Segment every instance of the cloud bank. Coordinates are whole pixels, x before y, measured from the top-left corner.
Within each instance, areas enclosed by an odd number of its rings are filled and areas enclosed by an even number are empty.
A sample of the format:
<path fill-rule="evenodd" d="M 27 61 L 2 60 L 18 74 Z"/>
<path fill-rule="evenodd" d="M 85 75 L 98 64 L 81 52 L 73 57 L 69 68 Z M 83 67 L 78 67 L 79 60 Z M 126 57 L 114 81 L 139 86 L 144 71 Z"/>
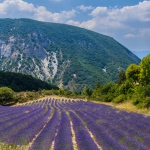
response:
<path fill-rule="evenodd" d="M 45 8 L 44 6 L 40 6 L 36 7 L 31 3 L 28 3 L 22 0 L 4 0 L 4 2 L 0 3 L 0 17 L 3 18 L 7 17 L 12 18 L 16 17 L 14 18 L 29 18 L 41 21 L 51 22 L 60 22 L 60 23 L 65 21 L 65 20 L 70 18 L 74 16 L 78 12 L 74 9 L 73 9 L 69 11 L 62 11 L 59 13 L 52 13 Z"/>
<path fill-rule="evenodd" d="M 95 30 L 95 29 L 99 30 L 99 29 L 104 31 L 119 30 L 123 30 L 121 29 L 132 31 L 138 29 L 139 33 L 140 34 L 136 36 L 142 36 L 143 34 L 148 35 L 150 34 L 150 1 L 142 1 L 144 2 L 140 2 L 138 5 L 130 6 L 126 6 L 120 9 L 116 7 L 114 8 L 101 7 L 99 6 L 94 9 L 89 15 L 93 17 L 92 18 L 91 20 L 84 21 L 80 23 L 81 22 L 75 22 L 72 20 L 67 21 L 67 24 L 75 25 L 81 27 L 86 28 L 91 30 Z M 123 37 L 131 37 L 131 35 L 126 35 Z"/>

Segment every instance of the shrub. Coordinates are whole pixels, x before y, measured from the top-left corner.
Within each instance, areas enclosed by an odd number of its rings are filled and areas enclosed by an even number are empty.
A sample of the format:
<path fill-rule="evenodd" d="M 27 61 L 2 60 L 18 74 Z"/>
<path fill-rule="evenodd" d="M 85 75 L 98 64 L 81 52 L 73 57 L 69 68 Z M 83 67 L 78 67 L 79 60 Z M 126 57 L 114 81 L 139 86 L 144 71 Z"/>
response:
<path fill-rule="evenodd" d="M 141 99 L 139 98 L 135 98 L 132 102 L 132 104 L 136 106 L 137 105 L 140 103 L 141 103 Z"/>
<path fill-rule="evenodd" d="M 93 90 L 88 87 L 87 86 L 86 91 L 87 94 L 90 98 L 91 94 L 92 96 Z"/>
<path fill-rule="evenodd" d="M 107 94 L 112 87 L 113 85 L 111 82 L 105 85 L 102 85 L 101 88 L 101 93 L 103 94 Z"/>
<path fill-rule="evenodd" d="M 74 93 L 72 93 L 71 96 L 76 96 L 76 94 Z"/>
<path fill-rule="evenodd" d="M 33 100 L 34 96 L 33 95 L 29 93 L 28 96 L 30 100 Z"/>
<path fill-rule="evenodd" d="M 68 90 L 67 89 L 64 93 L 65 96 L 67 96 L 71 95 L 71 92 Z"/>
<path fill-rule="evenodd" d="M 147 97 L 143 102 L 143 107 L 145 108 L 149 108 L 150 106 L 150 97 Z"/>
<path fill-rule="evenodd" d="M 14 91 L 11 89 L 7 87 L 1 87 L 0 90 L 0 104 L 3 105 L 7 103 L 12 102 L 14 99 Z"/>
<path fill-rule="evenodd" d="M 58 90 L 59 94 L 60 95 L 64 95 L 65 90 L 64 89 L 60 89 Z"/>
<path fill-rule="evenodd" d="M 117 91 L 119 95 L 124 94 L 126 95 L 128 90 L 131 88 L 134 88 L 133 83 L 133 81 L 131 80 L 126 80 L 126 82 L 120 86 L 118 90 Z"/>
<path fill-rule="evenodd" d="M 102 96 L 102 101 L 105 102 L 109 102 L 113 101 L 113 97 L 114 99 L 113 95 L 109 94 L 105 95 Z"/>
<path fill-rule="evenodd" d="M 126 99 L 126 95 L 122 94 L 120 95 L 113 100 L 114 103 L 121 103 L 125 101 Z"/>
<path fill-rule="evenodd" d="M 134 95 L 138 96 L 138 97 L 142 98 L 144 96 L 143 92 L 144 94 L 144 87 L 141 85 L 137 86 L 135 86 L 135 91 Z"/>
<path fill-rule="evenodd" d="M 28 98 L 24 97 L 20 98 L 18 101 L 19 103 L 23 103 L 28 101 Z"/>
<path fill-rule="evenodd" d="M 143 108 L 143 102 L 142 101 L 135 106 L 138 108 Z"/>
<path fill-rule="evenodd" d="M 150 85 L 148 85 L 144 87 L 143 94 L 144 97 L 150 97 Z"/>
<path fill-rule="evenodd" d="M 55 95 L 59 95 L 59 91 L 57 90 L 52 89 L 52 93 Z"/>
<path fill-rule="evenodd" d="M 50 90 L 47 90 L 43 92 L 45 93 L 43 94 L 48 95 L 52 95 L 54 93 Z"/>
<path fill-rule="evenodd" d="M 133 88 L 129 88 L 127 92 L 127 95 L 131 98 L 134 92 L 135 92 Z"/>

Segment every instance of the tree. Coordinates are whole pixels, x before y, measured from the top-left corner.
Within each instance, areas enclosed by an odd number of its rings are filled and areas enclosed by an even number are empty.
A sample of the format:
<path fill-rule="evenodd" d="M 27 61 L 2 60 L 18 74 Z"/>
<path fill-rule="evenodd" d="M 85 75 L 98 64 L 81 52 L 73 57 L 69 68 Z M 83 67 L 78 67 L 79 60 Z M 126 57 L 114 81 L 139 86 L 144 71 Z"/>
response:
<path fill-rule="evenodd" d="M 87 94 L 90 98 L 91 94 L 92 96 L 93 90 L 88 87 L 87 86 L 86 91 Z"/>
<path fill-rule="evenodd" d="M 135 64 L 131 64 L 131 66 L 130 64 L 126 71 L 126 75 L 127 79 L 131 79 L 130 78 L 134 80 L 134 82 L 138 81 L 139 80 L 139 76 L 141 68 L 141 67 Z"/>
<path fill-rule="evenodd" d="M 139 76 L 139 79 L 140 83 L 144 85 L 145 83 L 146 85 L 150 83 L 150 53 L 148 56 L 143 58 L 141 61 L 140 65 L 141 69 Z"/>
<path fill-rule="evenodd" d="M 132 79 L 128 79 L 130 80 L 126 80 L 118 89 L 117 91 L 116 89 L 116 94 L 119 95 L 123 94 L 127 95 L 128 91 L 131 87 L 132 90 L 134 88 L 133 81 Z"/>
<path fill-rule="evenodd" d="M 98 81 L 95 87 L 96 90 L 100 89 L 100 82 Z"/>
<path fill-rule="evenodd" d="M 123 70 L 119 73 L 119 77 L 117 81 L 117 84 L 122 84 L 125 80 L 126 82 L 126 75 L 124 71 Z"/>
<path fill-rule="evenodd" d="M 4 105 L 5 104 L 9 102 L 13 101 L 14 93 L 15 92 L 11 89 L 7 87 L 1 87 L 0 90 L 0 104 Z"/>
<path fill-rule="evenodd" d="M 59 95 L 64 95 L 65 91 L 64 89 L 59 89 Z"/>

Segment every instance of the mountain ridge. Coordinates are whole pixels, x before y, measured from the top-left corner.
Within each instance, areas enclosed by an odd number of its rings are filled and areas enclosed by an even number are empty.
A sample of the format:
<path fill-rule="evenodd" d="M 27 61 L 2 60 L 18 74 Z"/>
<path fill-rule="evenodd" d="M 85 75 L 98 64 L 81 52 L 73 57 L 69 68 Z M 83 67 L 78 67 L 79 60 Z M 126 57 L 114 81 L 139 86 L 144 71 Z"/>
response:
<path fill-rule="evenodd" d="M 80 91 L 87 86 L 93 88 L 98 80 L 102 85 L 111 81 L 115 82 L 118 76 L 119 70 L 125 70 L 130 64 L 134 63 L 138 64 L 141 60 L 130 51 L 111 37 L 104 35 L 85 29 L 69 25 L 53 23 L 49 23 L 41 22 L 29 19 L 0 19 L 0 70 L 7 71 L 22 72 L 20 73 L 29 74 L 33 76 L 49 82 L 51 81 L 57 85 L 62 88 L 67 88 L 73 91 Z"/>

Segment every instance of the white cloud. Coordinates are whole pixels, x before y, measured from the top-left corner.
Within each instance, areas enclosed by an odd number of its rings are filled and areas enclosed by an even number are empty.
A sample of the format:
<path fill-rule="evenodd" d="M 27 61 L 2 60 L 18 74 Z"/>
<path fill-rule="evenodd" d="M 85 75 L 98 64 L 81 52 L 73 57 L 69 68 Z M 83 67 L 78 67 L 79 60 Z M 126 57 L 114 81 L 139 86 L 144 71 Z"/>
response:
<path fill-rule="evenodd" d="M 89 15 L 93 17 L 91 20 L 85 21 L 77 24 L 76 22 L 70 21 L 67 22 L 68 24 L 77 25 L 77 26 L 86 28 L 92 30 L 101 31 L 110 33 L 111 31 L 114 32 L 114 30 L 119 31 L 124 30 L 128 30 L 128 32 L 132 32 L 134 30 L 138 30 L 140 34 L 141 35 L 146 34 L 148 33 L 144 31 L 147 30 L 149 34 L 150 32 L 150 1 L 142 1 L 144 2 L 140 2 L 138 5 L 130 6 L 126 6 L 120 9 L 116 7 L 113 8 L 109 7 L 96 7 Z M 147 29 L 142 29 L 145 28 Z"/>
<path fill-rule="evenodd" d="M 78 22 L 72 21 L 74 20 L 71 20 L 67 21 L 67 24 L 76 26 L 80 26 L 80 22 L 76 21 Z"/>
<path fill-rule="evenodd" d="M 44 6 L 35 7 L 32 3 L 28 3 L 22 0 L 5 0 L 1 3 L 0 4 L 0 17 L 3 18 L 5 17 L 10 18 L 14 18 L 15 15 L 15 18 L 30 18 L 35 19 L 40 21 L 44 21 L 51 22 L 49 21 L 59 22 L 63 22 L 67 19 L 73 17 L 77 12 L 77 11 L 73 9 L 70 11 L 62 11 L 59 13 L 52 13 L 47 10 Z"/>
<path fill-rule="evenodd" d="M 89 29 L 89 30 L 94 28 L 96 26 L 96 22 L 94 22 L 91 20 L 84 22 L 81 23 L 77 21 L 70 20 L 65 23 L 67 24 L 77 26 L 83 28 Z"/>
<path fill-rule="evenodd" d="M 108 11 L 107 7 L 98 7 L 94 9 L 90 15 L 94 16 L 94 17 L 99 15 L 107 13 Z"/>
<path fill-rule="evenodd" d="M 46 8 L 42 6 L 41 6 L 37 8 L 34 15 L 34 19 L 42 21 L 50 21 L 59 22 L 63 22 L 64 20 L 72 17 L 75 16 L 75 13 L 78 12 L 73 9 L 70 11 L 62 11 L 59 13 L 52 13 L 46 10 Z"/>
<path fill-rule="evenodd" d="M 133 34 L 127 34 L 123 36 L 126 38 L 132 38 L 136 36 Z"/>
<path fill-rule="evenodd" d="M 91 6 L 87 6 L 81 5 L 82 6 L 77 6 L 76 8 L 81 10 L 85 12 L 85 11 L 90 10 L 95 8 Z"/>

